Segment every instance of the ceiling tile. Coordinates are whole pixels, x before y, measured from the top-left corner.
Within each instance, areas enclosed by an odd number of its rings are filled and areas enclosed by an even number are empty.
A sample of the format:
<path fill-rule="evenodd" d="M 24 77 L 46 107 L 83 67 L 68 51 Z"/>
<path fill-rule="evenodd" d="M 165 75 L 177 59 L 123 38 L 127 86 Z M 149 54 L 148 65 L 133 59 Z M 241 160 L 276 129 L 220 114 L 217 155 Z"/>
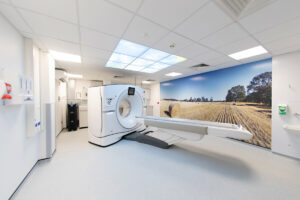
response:
<path fill-rule="evenodd" d="M 121 36 L 122 35 L 133 16 L 133 14 L 125 10 L 111 4 L 103 0 L 79 0 L 80 25 L 88 27 L 106 33 L 117 36 Z"/>
<path fill-rule="evenodd" d="M 4 4 L 0 4 L 0 11 L 20 32 L 22 32 L 32 33 L 31 29 L 28 26 L 22 18 L 18 13 L 14 7 Z"/>
<path fill-rule="evenodd" d="M 217 52 L 211 50 L 203 54 L 201 54 L 193 58 L 193 60 L 200 62 L 204 62 L 205 63 L 209 61 L 211 61 L 215 59 L 218 59 L 225 56 Z"/>
<path fill-rule="evenodd" d="M 73 54 L 80 55 L 80 45 L 75 43 L 67 42 L 50 38 L 48 37 L 39 37 L 41 40 L 43 44 L 45 44 L 48 50 L 60 51 L 61 52 Z"/>
<path fill-rule="evenodd" d="M 216 68 L 219 69 L 230 67 L 236 66 L 242 64 L 238 61 L 234 60 L 230 61 L 224 63 L 218 64 L 217 63 Z"/>
<path fill-rule="evenodd" d="M 0 0 L 0 2 L 3 2 L 9 4 L 10 3 L 9 0 Z"/>
<path fill-rule="evenodd" d="M 211 50 L 203 46 L 199 45 L 195 43 L 192 44 L 184 48 L 178 52 L 176 53 L 180 56 L 182 56 L 188 58 L 193 58 L 198 55 L 209 51 Z"/>
<path fill-rule="evenodd" d="M 68 21 L 68 22 L 77 23 L 76 5 L 76 1 L 74 0 L 12 0 L 13 4 L 18 7 L 27 9 L 56 18 Z"/>
<path fill-rule="evenodd" d="M 174 70 L 184 70 L 182 71 L 189 69 L 193 66 L 199 64 L 199 62 L 194 60 L 187 60 L 183 62 L 169 67 L 169 69 Z"/>
<path fill-rule="evenodd" d="M 261 60 L 269 58 L 273 57 L 272 56 L 272 55 L 268 53 L 264 54 L 248 58 L 240 60 L 241 63 L 248 63 Z"/>
<path fill-rule="evenodd" d="M 247 37 L 248 35 L 248 33 L 241 28 L 239 24 L 234 23 L 226 27 L 221 30 L 216 32 L 205 38 L 199 41 L 200 43 L 210 47 L 213 48 L 214 48 L 228 44 Z"/>
<path fill-rule="evenodd" d="M 281 23 L 287 20 L 300 16 L 299 7 L 300 9 L 300 1 L 298 0 L 288 0 L 290 1 L 282 0 L 278 0 L 268 6 L 267 6 L 260 10 L 240 20 L 240 23 L 251 33 L 256 33 L 269 28 L 273 26 Z"/>
<path fill-rule="evenodd" d="M 212 2 L 209 3 L 202 8 L 196 13 L 188 19 L 177 28 L 176 27 L 175 32 L 177 32 L 190 38 L 198 41 L 201 39 L 233 22 L 231 18 L 227 15 L 216 5 Z"/>
<path fill-rule="evenodd" d="M 199 69 L 190 69 L 182 71 L 178 71 L 184 74 L 183 75 L 184 77 L 194 75 L 203 73 L 215 70 L 217 68 L 210 66 L 212 67 L 206 67 Z"/>
<path fill-rule="evenodd" d="M 278 40 L 268 43 L 264 44 L 265 47 L 273 53 L 278 55 L 278 54 L 282 53 L 286 53 L 290 51 L 300 50 L 300 34 L 297 35 L 296 35 L 289 37 Z"/>
<path fill-rule="evenodd" d="M 277 40 L 282 39 L 282 38 L 292 36 L 300 33 L 300 17 L 298 17 L 286 22 L 282 23 L 264 31 L 256 34 L 254 35 L 260 42 L 265 43 L 266 43 Z"/>
<path fill-rule="evenodd" d="M 78 27 L 75 25 L 58 20 L 42 15 L 37 14 L 23 10 L 19 10 L 24 18 L 31 27 L 35 33 L 39 35 L 51 37 L 67 41 L 75 42 L 79 42 L 79 38 Z"/>
<path fill-rule="evenodd" d="M 157 43 L 154 46 L 154 48 L 159 49 L 166 52 L 173 54 L 174 54 L 184 48 L 193 43 L 192 42 L 192 41 L 181 36 L 175 33 L 172 32 L 170 33 Z M 173 44 L 176 46 L 172 48 L 169 46 L 171 45 Z"/>
<path fill-rule="evenodd" d="M 179 0 L 145 0 L 142 5 L 138 12 L 138 14 L 147 18 L 170 29 L 172 29 L 189 16 L 204 4 L 208 0 L 183 0 L 185 1 Z"/>
<path fill-rule="evenodd" d="M 107 62 L 107 61 L 111 55 L 112 53 L 113 52 L 103 50 L 90 47 L 82 45 L 81 48 L 82 53 L 82 57 L 93 58 L 99 59 L 104 61 Z"/>
<path fill-rule="evenodd" d="M 83 66 L 86 67 L 105 67 L 106 61 L 100 59 L 87 57 L 83 57 L 82 60 Z"/>
<path fill-rule="evenodd" d="M 150 46 L 159 40 L 169 32 L 167 29 L 163 28 L 160 26 L 151 22 L 140 17 L 136 16 L 131 23 L 128 28 L 123 37 L 124 38 L 131 41 L 141 44 L 147 45 Z"/>
<path fill-rule="evenodd" d="M 271 51 L 273 56 L 275 55 L 279 55 L 288 53 L 292 52 L 299 51 L 300 49 L 299 45 L 294 45 L 296 46 L 291 46 L 286 48 L 273 50 Z"/>
<path fill-rule="evenodd" d="M 138 8 L 140 5 L 142 1 L 143 0 L 109 0 L 109 1 L 119 5 L 120 6 L 127 9 L 132 11 L 135 12 Z"/>
<path fill-rule="evenodd" d="M 227 63 L 240 63 L 236 61 L 228 56 L 222 56 L 220 57 L 214 57 L 216 58 L 206 60 L 205 63 L 211 66 L 217 66 Z M 201 59 L 201 54 L 200 57 Z"/>
<path fill-rule="evenodd" d="M 89 46 L 105 50 L 113 51 L 119 41 L 119 38 L 102 33 L 89 29 L 82 27 L 80 28 L 81 34 L 81 43 Z"/>
<path fill-rule="evenodd" d="M 77 63 L 62 61 L 56 61 L 56 67 L 58 66 L 60 68 L 66 69 L 71 71 L 73 69 L 78 69 L 82 68 L 82 63 Z"/>
<path fill-rule="evenodd" d="M 258 42 L 251 37 L 247 37 L 247 38 L 240 40 L 234 42 L 220 47 L 218 47 L 218 51 L 223 53 L 227 55 L 229 55 L 236 52 L 244 50 L 260 45 Z"/>

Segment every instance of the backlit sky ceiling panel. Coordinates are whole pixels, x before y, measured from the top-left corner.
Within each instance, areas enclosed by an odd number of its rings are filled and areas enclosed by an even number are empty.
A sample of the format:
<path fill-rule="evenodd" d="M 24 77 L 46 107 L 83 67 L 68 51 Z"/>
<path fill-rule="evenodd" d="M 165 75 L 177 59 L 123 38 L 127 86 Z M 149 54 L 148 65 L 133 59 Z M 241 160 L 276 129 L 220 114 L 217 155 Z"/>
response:
<path fill-rule="evenodd" d="M 110 58 L 108 62 L 106 63 L 106 67 L 115 68 L 134 71 L 138 71 L 146 73 L 154 73 L 171 66 L 177 64 L 186 60 L 186 58 L 174 55 L 155 49 L 142 45 L 122 39 L 121 39 Z"/>

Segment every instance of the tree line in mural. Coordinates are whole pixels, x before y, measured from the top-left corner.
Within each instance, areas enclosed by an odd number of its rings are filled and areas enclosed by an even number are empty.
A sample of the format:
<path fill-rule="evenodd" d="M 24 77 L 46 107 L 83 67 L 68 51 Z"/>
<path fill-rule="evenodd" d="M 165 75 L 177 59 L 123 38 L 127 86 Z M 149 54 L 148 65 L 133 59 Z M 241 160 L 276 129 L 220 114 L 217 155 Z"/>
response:
<path fill-rule="evenodd" d="M 266 105 L 271 105 L 271 101 L 272 79 L 272 72 L 265 72 L 256 76 L 252 79 L 247 87 L 247 92 L 245 86 L 241 85 L 239 85 L 235 86 L 228 90 L 225 100 L 227 102 L 245 102 L 262 103 Z M 189 99 L 185 99 L 182 101 L 189 102 L 214 102 L 214 101 L 213 97 L 208 98 L 204 96 L 200 97 L 190 97 Z M 175 99 L 164 99 L 167 100 L 173 100 L 178 101 Z"/>
<path fill-rule="evenodd" d="M 256 76 L 252 79 L 247 87 L 247 96 L 246 94 L 246 90 L 244 86 L 240 85 L 235 86 L 228 90 L 226 97 L 226 102 L 248 102 L 263 103 L 267 105 L 271 105 L 271 101 L 272 99 L 271 95 L 272 85 L 272 73 L 270 72 L 265 72 Z"/>

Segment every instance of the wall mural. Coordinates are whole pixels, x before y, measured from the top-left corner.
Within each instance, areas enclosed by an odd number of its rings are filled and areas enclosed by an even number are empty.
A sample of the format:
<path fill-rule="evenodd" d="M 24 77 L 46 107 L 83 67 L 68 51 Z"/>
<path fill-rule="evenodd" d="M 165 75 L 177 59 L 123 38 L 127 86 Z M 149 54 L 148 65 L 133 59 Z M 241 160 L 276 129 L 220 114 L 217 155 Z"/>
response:
<path fill-rule="evenodd" d="M 205 73 L 182 78 L 160 83 L 161 98 L 160 111 L 160 115 L 164 117 L 181 118 L 219 122 L 226 123 L 240 124 L 254 135 L 252 139 L 245 142 L 267 148 L 271 148 L 271 102 L 272 72 L 272 59 L 268 59 L 259 61 Z"/>

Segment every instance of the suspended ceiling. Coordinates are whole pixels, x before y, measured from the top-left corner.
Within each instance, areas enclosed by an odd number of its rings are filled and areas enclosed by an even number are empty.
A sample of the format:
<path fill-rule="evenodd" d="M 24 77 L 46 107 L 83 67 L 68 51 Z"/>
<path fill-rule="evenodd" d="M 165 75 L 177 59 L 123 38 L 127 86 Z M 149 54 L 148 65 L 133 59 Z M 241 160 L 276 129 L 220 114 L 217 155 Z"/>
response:
<path fill-rule="evenodd" d="M 185 76 L 250 62 L 293 51 L 300 50 L 300 0 L 294 0 L 217 0 L 213 1 L 207 0 L 67 0 L 0 0 L 0 11 L 24 36 L 32 38 L 39 47 L 44 50 L 52 50 L 81 55 L 82 63 L 78 64 L 63 62 L 58 62 L 59 67 L 80 72 L 89 71 L 96 71 L 108 75 L 114 75 L 137 76 L 143 79 L 149 78 L 161 81 L 171 79 L 164 74 L 175 71 Z M 107 69 L 105 65 L 121 38 L 186 58 L 186 61 L 170 67 L 153 74 L 149 74 L 138 72 L 127 72 L 117 69 Z M 259 45 L 265 47 L 269 53 L 264 55 L 238 61 L 232 59 L 227 55 Z M 200 63 L 205 63 L 211 66 L 196 70 L 189 67 Z M 228 6 L 240 3 L 234 9 Z M 173 44 L 176 47 L 170 48 Z"/>

